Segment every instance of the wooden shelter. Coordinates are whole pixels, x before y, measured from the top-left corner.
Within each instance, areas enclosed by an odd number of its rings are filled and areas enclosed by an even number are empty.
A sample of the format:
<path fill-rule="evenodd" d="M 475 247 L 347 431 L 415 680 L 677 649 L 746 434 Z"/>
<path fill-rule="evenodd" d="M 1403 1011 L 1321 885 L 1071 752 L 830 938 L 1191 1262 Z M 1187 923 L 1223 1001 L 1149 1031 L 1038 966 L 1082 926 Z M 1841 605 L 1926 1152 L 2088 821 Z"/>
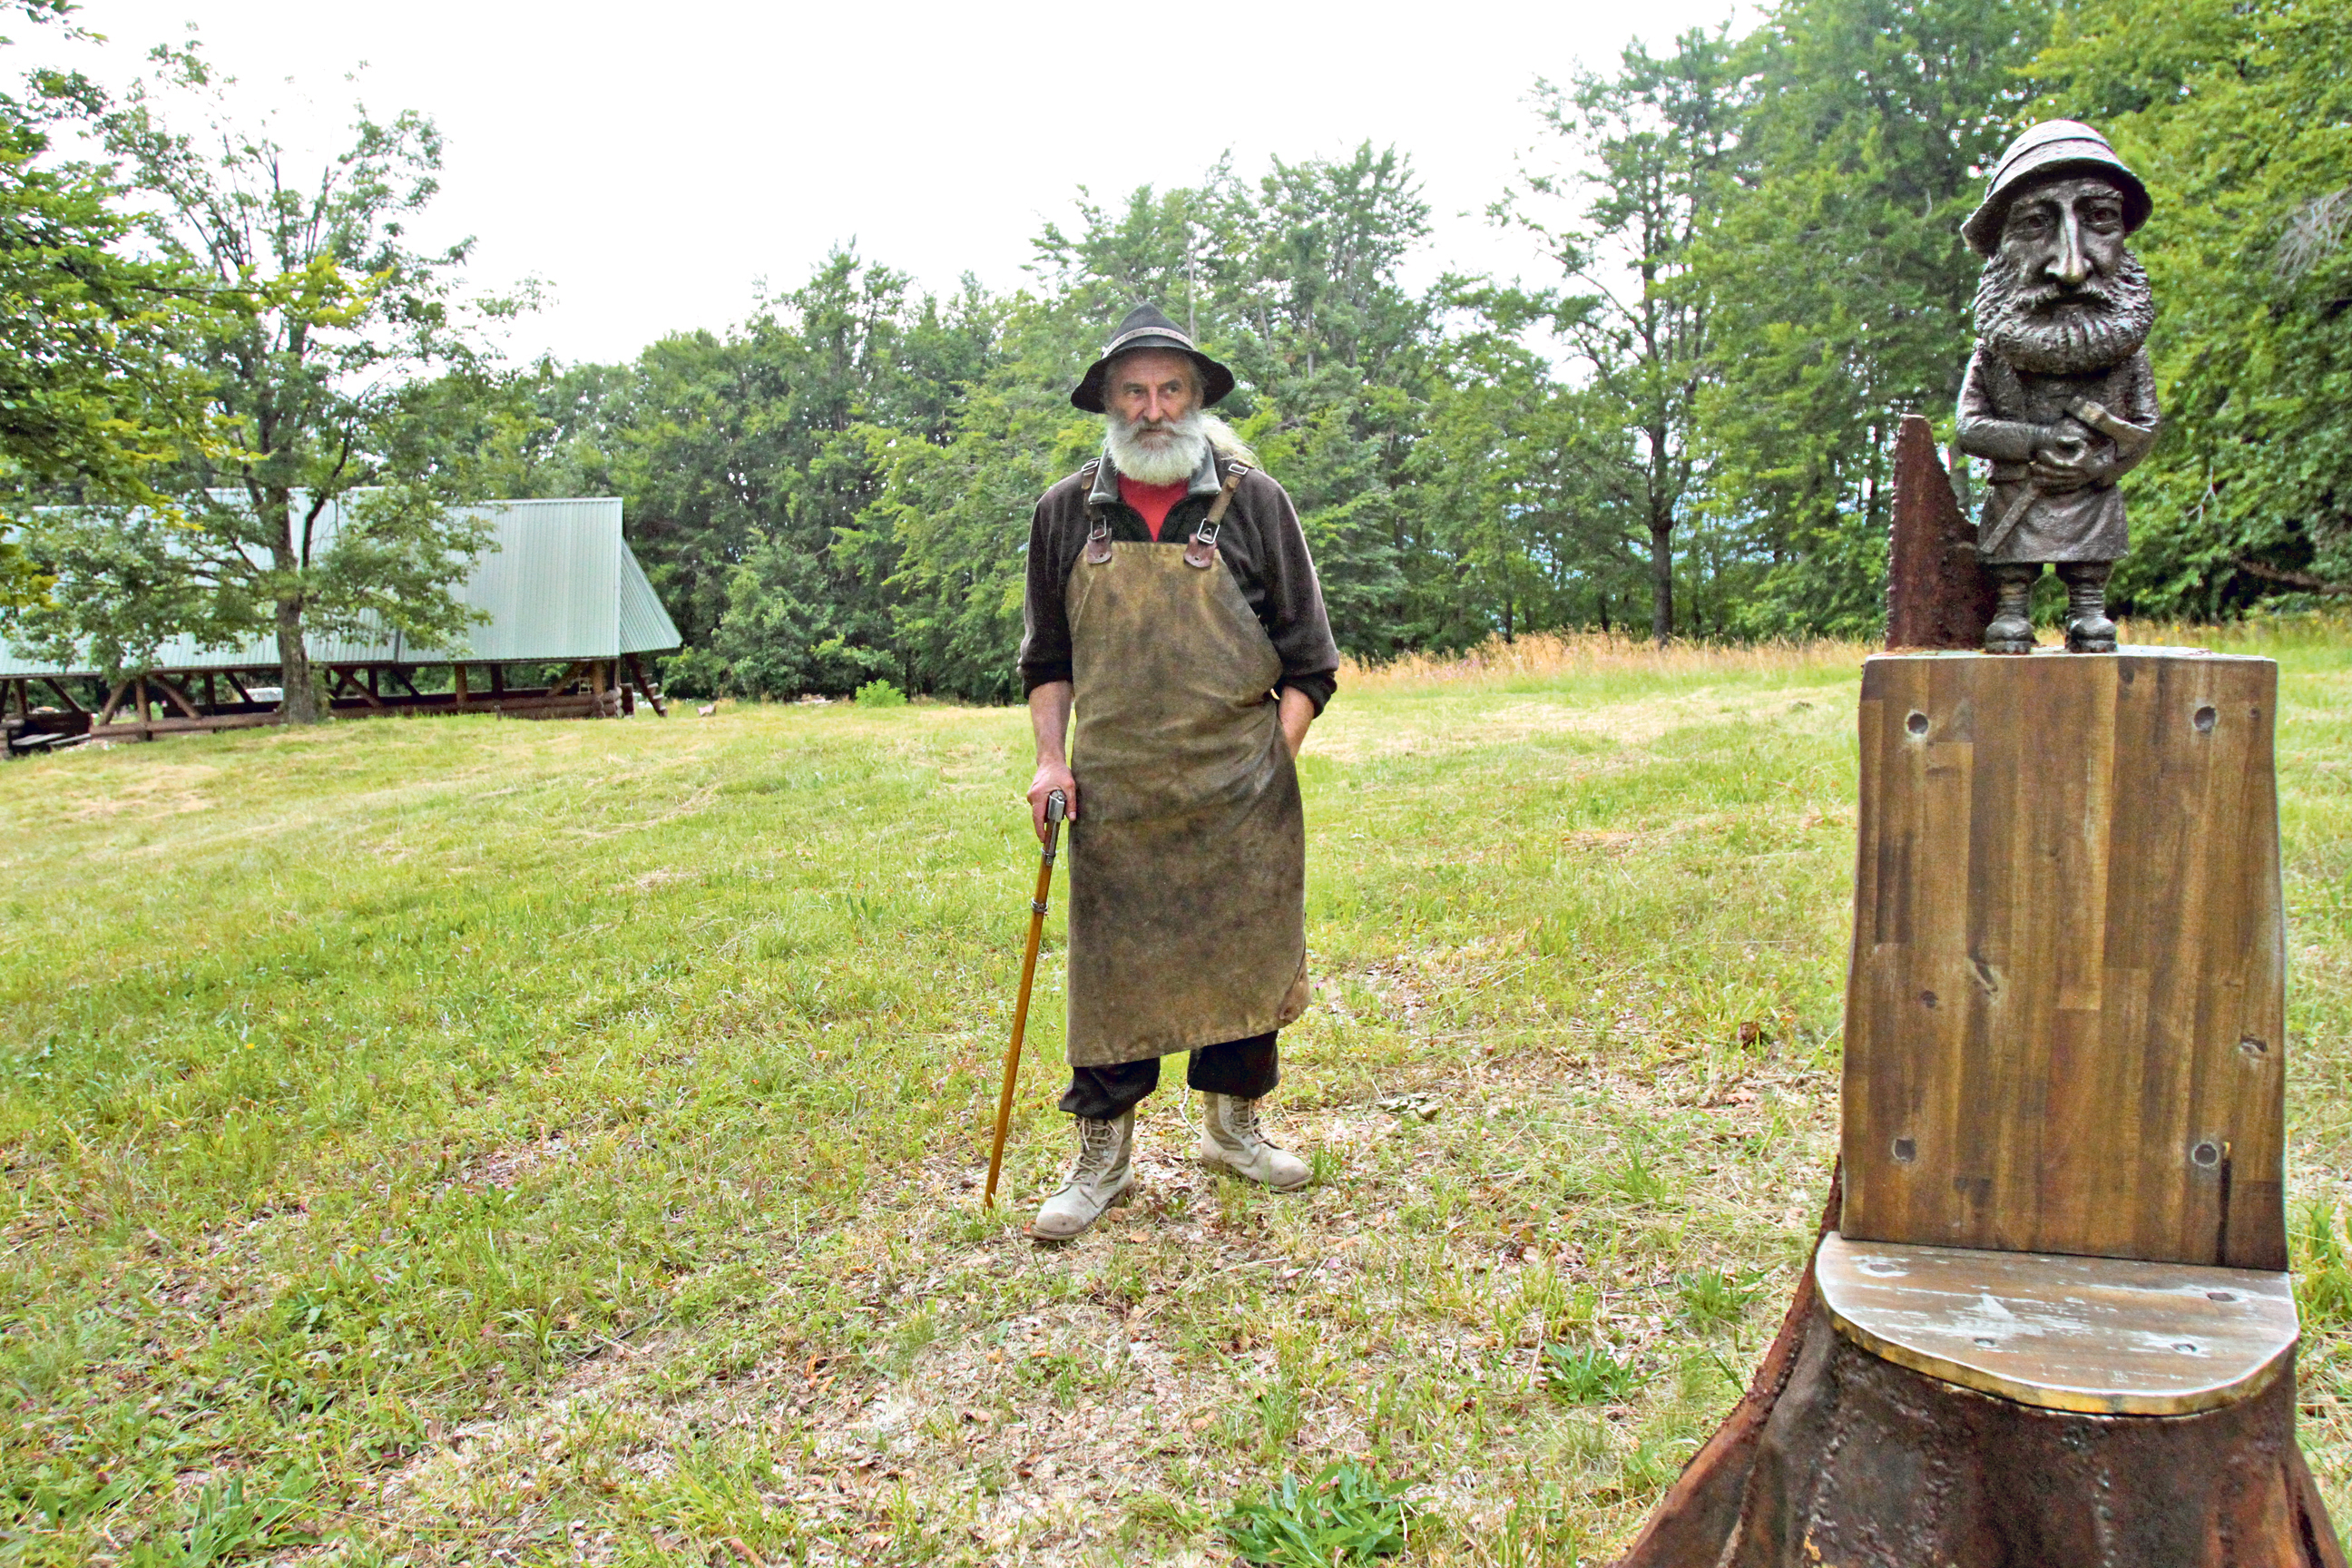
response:
<path fill-rule="evenodd" d="M 483 616 L 458 647 L 417 647 L 394 630 L 355 639 L 311 637 L 308 648 L 337 716 L 482 712 L 536 718 L 624 716 L 643 698 L 659 714 L 667 710 L 642 665 L 642 656 L 677 647 L 682 639 L 622 534 L 622 503 L 616 497 L 490 502 L 467 510 L 490 524 L 493 535 L 458 594 Z M 278 654 L 273 637 L 208 650 L 182 637 L 162 646 L 152 668 L 127 677 L 37 660 L 0 640 L 0 717 L 11 751 L 281 722 Z"/>

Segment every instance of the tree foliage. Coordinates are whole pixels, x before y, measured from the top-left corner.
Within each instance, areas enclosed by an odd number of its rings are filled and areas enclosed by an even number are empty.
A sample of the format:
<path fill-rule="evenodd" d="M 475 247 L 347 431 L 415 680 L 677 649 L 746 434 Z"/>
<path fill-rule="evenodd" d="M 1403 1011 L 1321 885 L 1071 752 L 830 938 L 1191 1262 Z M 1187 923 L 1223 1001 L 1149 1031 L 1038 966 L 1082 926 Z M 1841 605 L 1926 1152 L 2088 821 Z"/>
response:
<path fill-rule="evenodd" d="M 2100 122 L 2152 187 L 2157 215 L 2137 240 L 2161 306 L 2150 349 L 2166 412 L 2166 437 L 2133 477 L 2135 552 L 2118 574 L 2117 588 L 2148 608 L 2196 616 L 2229 613 L 2277 595 L 2352 594 L 2352 6 L 2340 0 L 2184 0 L 2159 9 L 2094 0 L 2069 10 L 2036 69 L 2050 88 L 2043 108 Z"/>

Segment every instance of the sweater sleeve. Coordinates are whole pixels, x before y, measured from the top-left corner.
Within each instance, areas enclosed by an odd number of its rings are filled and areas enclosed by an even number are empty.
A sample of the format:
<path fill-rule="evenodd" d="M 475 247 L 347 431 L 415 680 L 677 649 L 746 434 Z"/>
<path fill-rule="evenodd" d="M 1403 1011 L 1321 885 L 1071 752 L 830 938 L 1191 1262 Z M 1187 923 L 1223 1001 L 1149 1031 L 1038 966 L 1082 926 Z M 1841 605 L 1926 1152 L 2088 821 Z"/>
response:
<path fill-rule="evenodd" d="M 1047 500 L 1042 498 L 1034 512 L 1027 551 L 1023 637 L 1016 660 L 1024 695 L 1041 685 L 1072 679 L 1072 657 L 1061 552 L 1055 548 L 1055 531 L 1049 522 Z"/>
<path fill-rule="evenodd" d="M 1269 478 L 1260 476 L 1257 480 L 1272 491 L 1272 503 L 1262 513 L 1263 574 L 1266 591 L 1265 623 L 1284 670 L 1278 686 L 1298 689 L 1311 698 L 1318 716 L 1336 691 L 1339 655 L 1329 624 L 1318 574 L 1297 511 L 1286 490 Z"/>

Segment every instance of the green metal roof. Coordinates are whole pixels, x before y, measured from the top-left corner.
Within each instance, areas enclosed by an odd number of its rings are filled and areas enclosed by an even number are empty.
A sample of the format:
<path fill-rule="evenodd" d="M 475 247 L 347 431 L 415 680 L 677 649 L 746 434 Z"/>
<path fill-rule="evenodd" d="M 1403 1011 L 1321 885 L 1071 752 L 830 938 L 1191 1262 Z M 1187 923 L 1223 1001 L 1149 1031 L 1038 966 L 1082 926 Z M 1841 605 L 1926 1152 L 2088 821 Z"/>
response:
<path fill-rule="evenodd" d="M 463 647 L 425 647 L 410 645 L 396 630 L 373 638 L 307 638 L 315 663 L 425 663 L 572 660 L 676 648 L 683 639 L 623 537 L 619 498 L 500 500 L 461 509 L 492 524 L 493 535 L 458 595 L 489 618 L 473 627 Z M 152 668 L 161 670 L 246 668 L 278 665 L 275 637 L 262 637 L 233 647 L 200 650 L 185 637 L 160 647 Z M 102 674 L 32 659 L 0 639 L 0 677 Z M 339 506 L 324 520 L 331 530 L 341 522 Z"/>

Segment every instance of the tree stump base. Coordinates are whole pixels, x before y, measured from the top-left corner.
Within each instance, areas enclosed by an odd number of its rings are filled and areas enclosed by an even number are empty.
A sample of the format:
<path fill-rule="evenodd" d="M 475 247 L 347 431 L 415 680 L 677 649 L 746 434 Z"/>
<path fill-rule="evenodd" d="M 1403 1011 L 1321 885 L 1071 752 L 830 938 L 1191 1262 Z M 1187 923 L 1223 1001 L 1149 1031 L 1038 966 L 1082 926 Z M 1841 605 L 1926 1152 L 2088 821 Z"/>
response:
<path fill-rule="evenodd" d="M 1618 1568 L 2344 1568 L 2344 1555 L 2294 1437 L 2295 1395 L 2292 1366 L 2258 1394 L 2221 1408 L 2183 1416 L 2097 1415 L 2034 1408 L 1905 1369 L 1844 1340 L 1819 1300 L 1810 1263 L 1780 1332 L 1740 1404 L 1670 1489 Z M 1834 1183 L 1823 1232 L 1839 1211 Z"/>

